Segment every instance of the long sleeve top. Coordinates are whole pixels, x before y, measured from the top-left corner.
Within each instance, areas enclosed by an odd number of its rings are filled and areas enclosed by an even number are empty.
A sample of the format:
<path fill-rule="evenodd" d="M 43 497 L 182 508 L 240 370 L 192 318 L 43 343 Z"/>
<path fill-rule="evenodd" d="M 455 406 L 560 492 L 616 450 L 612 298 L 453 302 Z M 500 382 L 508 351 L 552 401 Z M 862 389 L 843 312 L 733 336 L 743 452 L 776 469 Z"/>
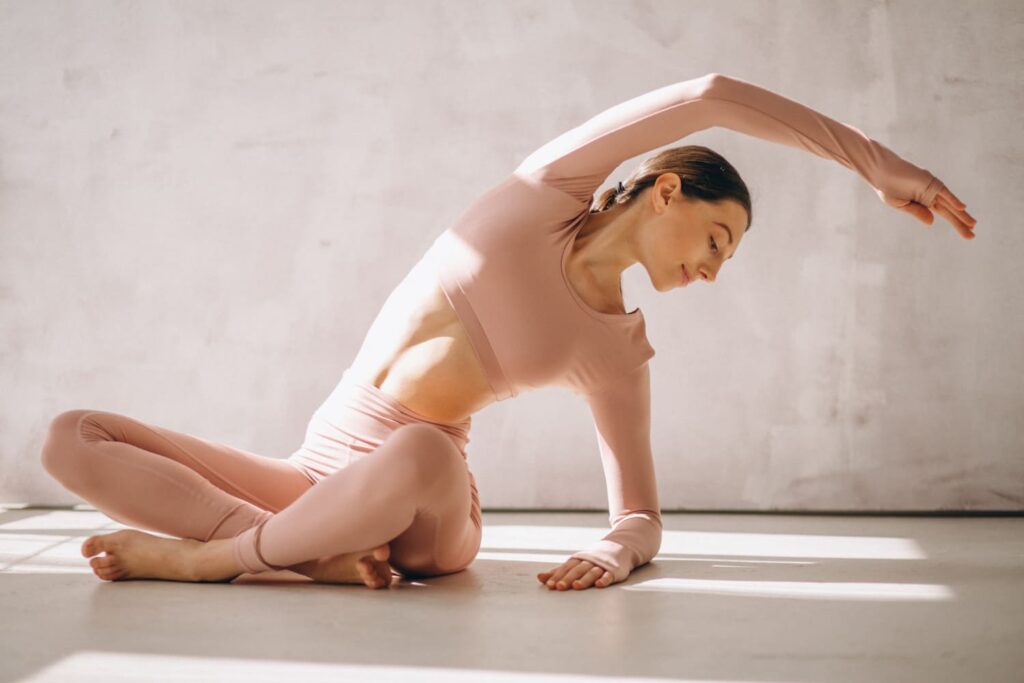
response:
<path fill-rule="evenodd" d="M 566 275 L 565 265 L 576 235 L 588 219 L 595 191 L 621 162 L 715 125 L 797 148 L 844 165 L 865 179 L 881 197 L 929 205 L 943 184 L 929 172 L 906 161 L 860 131 L 753 84 L 715 73 L 662 87 L 610 108 L 532 152 L 510 175 L 478 197 L 435 241 L 424 257 L 432 259 L 440 285 L 462 321 L 498 401 L 541 386 L 559 385 L 582 397 L 590 407 L 606 482 L 611 531 L 594 545 L 570 557 L 588 560 L 612 573 L 614 581 L 621 581 L 635 568 L 651 560 L 660 548 L 662 529 L 650 435 L 650 360 L 656 353 L 647 340 L 642 309 L 620 314 L 596 311 L 577 294 Z"/>

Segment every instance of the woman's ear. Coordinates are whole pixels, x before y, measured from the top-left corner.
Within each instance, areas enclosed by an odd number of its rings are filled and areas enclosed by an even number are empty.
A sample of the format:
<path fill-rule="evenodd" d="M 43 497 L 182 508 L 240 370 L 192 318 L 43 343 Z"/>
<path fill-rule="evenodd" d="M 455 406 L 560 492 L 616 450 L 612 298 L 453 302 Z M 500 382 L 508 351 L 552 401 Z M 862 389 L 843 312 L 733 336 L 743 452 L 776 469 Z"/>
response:
<path fill-rule="evenodd" d="M 673 173 L 664 173 L 657 178 L 654 185 L 651 188 L 651 199 L 655 213 L 659 214 L 667 209 L 671 203 L 673 195 L 679 191 L 679 176 Z"/>

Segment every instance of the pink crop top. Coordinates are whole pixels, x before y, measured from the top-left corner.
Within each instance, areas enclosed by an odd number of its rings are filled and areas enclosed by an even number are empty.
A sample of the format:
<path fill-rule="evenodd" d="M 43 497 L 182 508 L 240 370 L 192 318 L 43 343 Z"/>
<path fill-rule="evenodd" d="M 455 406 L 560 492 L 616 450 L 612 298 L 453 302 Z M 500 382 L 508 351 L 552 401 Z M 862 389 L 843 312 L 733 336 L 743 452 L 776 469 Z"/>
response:
<path fill-rule="evenodd" d="M 696 131 L 721 126 L 835 160 L 863 177 L 880 195 L 929 205 L 943 186 L 931 173 L 906 161 L 859 130 L 826 117 L 798 103 L 738 79 L 711 74 L 661 88 L 614 106 L 536 150 L 509 176 L 477 198 L 434 242 L 423 258 L 431 258 L 441 286 L 462 321 L 498 401 L 541 386 L 561 386 L 585 398 L 591 410 L 607 487 L 611 532 L 589 548 L 570 557 L 587 560 L 611 572 L 616 582 L 655 556 L 661 545 L 662 526 L 650 437 L 650 375 L 648 361 L 656 353 L 647 340 L 642 310 L 621 314 L 600 312 L 587 305 L 570 285 L 564 267 L 575 236 L 588 219 L 594 192 L 623 161 L 676 141 Z"/>

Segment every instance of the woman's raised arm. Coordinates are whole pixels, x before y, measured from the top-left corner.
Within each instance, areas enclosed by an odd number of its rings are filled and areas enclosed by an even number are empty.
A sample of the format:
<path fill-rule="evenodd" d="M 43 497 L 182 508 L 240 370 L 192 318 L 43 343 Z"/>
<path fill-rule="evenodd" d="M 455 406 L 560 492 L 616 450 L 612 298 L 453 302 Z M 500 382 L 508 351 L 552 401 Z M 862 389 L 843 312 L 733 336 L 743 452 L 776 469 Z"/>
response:
<path fill-rule="evenodd" d="M 609 108 L 536 150 L 520 164 L 514 173 L 553 185 L 584 202 L 622 161 L 677 141 L 697 131 L 717 126 L 804 150 L 823 158 L 834 160 L 863 177 L 887 205 L 906 210 L 927 224 L 931 214 L 914 210 L 913 204 L 939 211 L 963 233 L 976 222 L 965 212 L 965 207 L 936 176 L 904 159 L 858 129 L 822 115 L 807 106 L 740 79 L 714 73 L 659 88 Z"/>

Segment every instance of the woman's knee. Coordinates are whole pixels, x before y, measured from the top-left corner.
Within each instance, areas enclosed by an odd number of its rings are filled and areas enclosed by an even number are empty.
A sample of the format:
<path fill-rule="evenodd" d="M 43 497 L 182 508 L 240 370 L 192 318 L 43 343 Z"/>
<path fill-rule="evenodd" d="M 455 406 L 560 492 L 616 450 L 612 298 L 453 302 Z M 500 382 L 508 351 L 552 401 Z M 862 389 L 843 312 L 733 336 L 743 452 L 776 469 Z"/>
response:
<path fill-rule="evenodd" d="M 63 412 L 59 414 L 51 420 L 41 451 L 41 460 L 43 468 L 52 476 L 58 477 L 67 470 L 70 464 L 78 454 L 79 450 L 76 446 L 81 437 L 81 422 L 88 414 L 96 412 L 92 410 L 76 409 Z"/>
<path fill-rule="evenodd" d="M 465 458 L 450 438 L 439 428 L 423 423 L 412 423 L 398 428 L 387 438 L 391 445 L 389 449 L 393 456 L 403 461 L 410 469 L 415 471 L 420 481 L 438 477 L 448 477 L 454 472 L 461 473 L 465 468 Z"/>
<path fill-rule="evenodd" d="M 450 539 L 446 540 L 429 538 L 429 543 L 424 543 L 424 539 L 404 539 L 400 537 L 390 542 L 391 554 L 389 561 L 393 567 L 409 578 L 427 578 L 457 573 L 466 569 L 474 560 L 479 551 L 480 543 L 478 533 L 475 538 L 468 536 L 460 543 L 455 543 Z"/>

